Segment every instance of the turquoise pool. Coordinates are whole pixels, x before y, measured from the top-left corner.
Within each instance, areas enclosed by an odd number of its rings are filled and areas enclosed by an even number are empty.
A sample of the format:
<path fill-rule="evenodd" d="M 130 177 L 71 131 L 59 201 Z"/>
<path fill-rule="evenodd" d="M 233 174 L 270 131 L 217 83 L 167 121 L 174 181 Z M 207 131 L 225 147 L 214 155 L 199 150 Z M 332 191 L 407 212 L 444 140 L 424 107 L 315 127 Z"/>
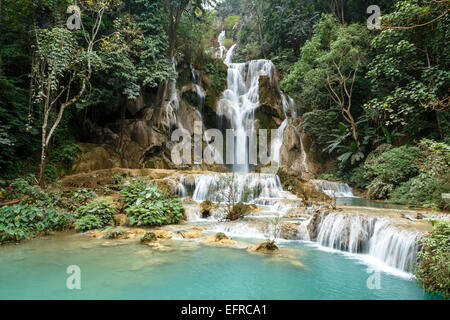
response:
<path fill-rule="evenodd" d="M 380 276 L 380 289 L 368 289 L 367 280 L 370 275 L 367 271 L 368 267 L 359 260 L 338 253 L 323 251 L 305 243 L 297 242 L 285 243 L 281 245 L 293 249 L 291 259 L 301 261 L 302 268 L 290 262 L 256 254 L 250 254 L 244 250 L 203 246 L 193 242 L 171 241 L 171 251 L 158 251 L 134 242 L 111 242 L 119 246 L 104 246 L 105 241 L 92 240 L 72 235 L 65 235 L 27 242 L 19 246 L 13 245 L 0 248 L 0 299 L 189 299 L 431 299 L 413 280 L 382 272 Z M 66 285 L 66 268 L 72 264 L 81 268 L 81 290 L 67 290 Z"/>

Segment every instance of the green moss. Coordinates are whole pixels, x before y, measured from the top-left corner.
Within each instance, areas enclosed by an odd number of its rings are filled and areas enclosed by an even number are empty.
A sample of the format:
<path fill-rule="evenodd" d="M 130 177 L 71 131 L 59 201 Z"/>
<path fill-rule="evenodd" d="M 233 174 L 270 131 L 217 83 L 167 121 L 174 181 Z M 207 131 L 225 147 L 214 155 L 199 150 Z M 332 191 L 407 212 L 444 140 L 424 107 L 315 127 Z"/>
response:
<path fill-rule="evenodd" d="M 151 232 L 148 232 L 142 237 L 140 241 L 144 244 L 157 241 L 157 237 L 155 233 Z"/>
<path fill-rule="evenodd" d="M 251 207 L 241 202 L 233 206 L 232 210 L 228 214 L 226 218 L 228 220 L 234 221 L 237 220 L 242 219 L 251 211 Z"/>

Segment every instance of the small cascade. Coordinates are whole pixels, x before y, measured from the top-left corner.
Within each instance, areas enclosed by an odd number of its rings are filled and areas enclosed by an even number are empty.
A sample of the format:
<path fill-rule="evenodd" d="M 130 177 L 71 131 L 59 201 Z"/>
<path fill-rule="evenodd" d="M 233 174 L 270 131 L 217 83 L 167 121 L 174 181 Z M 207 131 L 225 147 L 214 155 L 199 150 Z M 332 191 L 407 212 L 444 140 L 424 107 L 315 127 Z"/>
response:
<path fill-rule="evenodd" d="M 226 47 L 224 46 L 224 42 L 226 35 L 226 33 L 224 29 L 219 35 L 218 37 L 219 47 L 219 53 L 218 57 L 221 58 L 223 58 L 224 54 L 226 51 Z"/>
<path fill-rule="evenodd" d="M 283 143 L 285 130 L 288 124 L 288 119 L 286 118 L 282 123 L 278 129 L 278 134 L 277 138 L 272 141 L 272 148 L 273 152 L 272 161 L 278 164 L 279 166 L 281 163 L 281 150 Z"/>
<path fill-rule="evenodd" d="M 348 184 L 344 183 L 330 181 L 322 180 L 311 180 L 312 183 L 316 186 L 316 190 L 320 192 L 322 192 L 331 197 L 342 198 L 348 198 L 355 197 L 353 193 L 352 189 Z"/>
<path fill-rule="evenodd" d="M 238 174 L 240 173 L 230 174 L 225 173 L 219 174 L 204 174 L 192 175 L 180 178 L 180 183 L 183 187 L 178 189 L 180 196 L 183 192 L 186 194 L 191 194 L 194 201 L 202 201 L 209 200 L 218 203 L 224 203 L 228 194 L 233 194 L 236 202 L 243 202 L 250 203 L 262 198 L 277 199 L 297 199 L 293 195 L 283 190 L 279 177 L 273 174 Z"/>
<path fill-rule="evenodd" d="M 176 84 L 177 84 L 176 80 L 171 80 L 169 83 L 169 92 L 170 96 L 169 100 L 166 105 L 165 109 L 166 117 L 166 126 L 169 128 L 176 126 L 180 129 L 183 129 L 183 125 L 181 123 L 178 119 L 179 108 L 180 106 L 180 101 Z M 174 57 L 172 62 L 173 70 L 176 74 L 177 63 Z"/>
<path fill-rule="evenodd" d="M 409 273 L 413 271 L 417 257 L 418 246 L 417 241 L 420 237 L 420 233 L 404 230 L 400 230 L 390 225 L 389 219 L 376 217 L 357 216 L 334 213 L 331 213 L 325 216 L 322 215 L 316 231 L 317 233 L 317 241 L 320 245 L 342 251 L 358 254 L 364 254 L 377 259 L 389 266 Z"/>

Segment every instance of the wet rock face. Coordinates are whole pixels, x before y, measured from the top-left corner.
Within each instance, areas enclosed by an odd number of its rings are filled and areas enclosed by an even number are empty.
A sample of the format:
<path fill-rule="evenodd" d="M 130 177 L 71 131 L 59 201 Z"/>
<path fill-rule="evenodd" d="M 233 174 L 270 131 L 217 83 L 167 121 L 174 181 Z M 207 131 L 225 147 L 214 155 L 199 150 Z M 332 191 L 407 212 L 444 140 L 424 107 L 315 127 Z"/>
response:
<path fill-rule="evenodd" d="M 310 238 L 312 241 L 316 241 L 319 231 L 319 225 L 323 217 L 327 215 L 327 213 L 326 212 L 322 213 L 320 210 L 316 210 L 313 214 L 313 216 L 310 223 L 307 228 L 308 232 L 309 232 Z"/>
<path fill-rule="evenodd" d="M 120 167 L 120 159 L 113 149 L 108 145 L 82 144 L 80 146 L 82 153 L 78 159 L 74 164 L 72 168 L 72 173 L 80 173 L 89 172 L 102 169 L 111 169 L 116 167 Z"/>
<path fill-rule="evenodd" d="M 212 211 L 214 207 L 213 203 L 211 201 L 207 200 L 200 204 L 202 218 L 207 218 L 211 216 L 212 215 Z"/>
<path fill-rule="evenodd" d="M 274 129 L 278 128 L 282 121 L 286 118 L 283 111 L 283 105 L 282 101 L 277 85 L 276 80 L 271 81 L 269 76 L 259 76 L 259 100 L 260 104 L 255 114 L 255 119 L 262 121 L 261 124 L 263 129 Z M 270 127 L 270 124 L 275 124 L 275 126 Z M 260 120 L 261 118 L 266 121 Z M 267 127 L 263 126 L 266 125 Z"/>
<path fill-rule="evenodd" d="M 281 162 L 284 166 L 289 168 L 293 171 L 298 172 L 304 172 L 305 170 L 303 162 L 303 158 L 304 156 L 301 149 L 301 143 L 300 138 L 294 127 L 290 124 L 288 124 L 284 133 L 283 142 L 281 149 Z"/>
<path fill-rule="evenodd" d="M 286 222 L 281 225 L 281 238 L 289 240 L 298 240 L 299 238 L 299 224 L 297 223 Z"/>

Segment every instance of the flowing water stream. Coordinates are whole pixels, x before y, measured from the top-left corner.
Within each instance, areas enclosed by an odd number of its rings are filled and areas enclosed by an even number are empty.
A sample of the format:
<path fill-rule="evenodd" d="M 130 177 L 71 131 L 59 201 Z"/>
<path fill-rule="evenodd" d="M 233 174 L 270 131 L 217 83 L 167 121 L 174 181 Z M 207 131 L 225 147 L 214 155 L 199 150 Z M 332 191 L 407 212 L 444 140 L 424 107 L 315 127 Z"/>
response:
<path fill-rule="evenodd" d="M 236 47 L 234 44 L 227 53 L 225 59 L 228 69 L 227 88 L 218 104 L 217 115 L 226 117 L 237 134 L 234 152 L 236 160 L 240 160 L 240 165 L 233 165 L 231 174 L 203 174 L 184 176 L 180 177 L 178 192 L 181 197 L 189 197 L 198 202 L 209 200 L 216 203 L 226 203 L 230 182 L 233 187 L 234 201 L 258 205 L 259 210 L 244 221 L 229 223 L 218 223 L 224 216 L 223 211 L 210 218 L 212 232 L 222 231 L 234 236 L 250 238 L 264 238 L 263 220 L 273 217 L 280 217 L 296 225 L 295 235 L 287 238 L 290 239 L 308 241 L 312 239 L 320 246 L 367 257 L 388 269 L 394 269 L 409 274 L 414 269 L 418 247 L 416 242 L 422 235 L 417 232 L 398 229 L 389 218 L 384 218 L 333 213 L 314 218 L 314 208 L 308 210 L 301 221 L 293 221 L 285 217 L 291 210 L 302 207 L 302 200 L 291 193 L 283 190 L 279 177 L 273 174 L 263 174 L 251 173 L 251 167 L 248 162 L 249 146 L 246 138 L 254 128 L 254 114 L 259 105 L 259 80 L 261 76 L 268 76 L 272 85 L 276 86 L 283 102 L 283 110 L 286 117 L 279 129 L 280 138 L 273 140 L 272 159 L 279 163 L 284 132 L 289 122 L 288 111 L 289 105 L 293 104 L 292 99 L 286 96 L 280 89 L 276 80 L 276 68 L 270 60 L 255 60 L 245 63 L 232 63 L 232 56 Z M 321 180 L 310 180 L 317 190 L 333 198 L 356 198 L 348 184 Z M 297 132 L 301 142 L 304 171 L 309 171 L 301 134 Z M 189 216 L 191 221 L 201 221 L 200 213 L 194 210 Z M 239 157 L 244 157 L 244 163 Z"/>

